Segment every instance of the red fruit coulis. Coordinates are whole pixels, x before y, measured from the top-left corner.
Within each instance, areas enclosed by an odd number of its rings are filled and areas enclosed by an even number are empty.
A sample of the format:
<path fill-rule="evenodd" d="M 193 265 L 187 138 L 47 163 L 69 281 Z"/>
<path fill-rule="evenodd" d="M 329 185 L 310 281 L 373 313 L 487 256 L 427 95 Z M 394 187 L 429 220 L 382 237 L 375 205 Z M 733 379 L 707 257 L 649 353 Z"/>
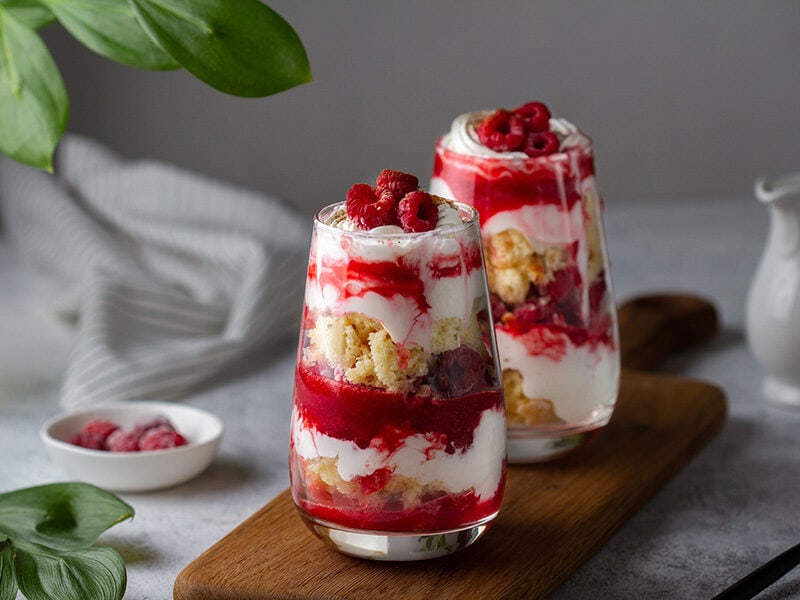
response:
<path fill-rule="evenodd" d="M 503 399 L 501 392 L 493 389 L 479 391 L 456 398 L 438 398 L 434 395 L 424 396 L 409 395 L 377 389 L 368 386 L 332 380 L 319 374 L 312 368 L 299 364 L 295 378 L 295 404 L 299 416 L 307 426 L 336 439 L 353 441 L 360 449 L 372 447 L 390 454 L 398 449 L 409 435 L 422 434 L 443 445 L 448 453 L 463 452 L 472 445 L 474 432 L 485 409 L 502 409 Z"/>
<path fill-rule="evenodd" d="M 406 263 L 401 256 L 396 262 L 388 261 L 366 261 L 353 258 L 346 261 L 336 260 L 324 255 L 309 264 L 308 276 L 310 284 L 317 286 L 321 289 L 330 286 L 342 291 L 342 300 L 354 297 L 362 297 L 371 291 L 388 299 L 394 296 L 401 296 L 412 299 L 421 313 L 426 312 L 430 307 L 424 295 L 424 286 L 419 276 L 419 265 Z"/>
<path fill-rule="evenodd" d="M 607 309 L 603 306 L 602 301 L 606 294 L 605 276 L 601 275 L 590 287 L 589 323 L 584 322 L 579 315 L 578 299 L 573 297 L 575 290 L 554 290 L 550 295 L 552 301 L 542 307 L 536 297 L 518 307 L 512 316 L 495 320 L 496 331 L 502 331 L 521 340 L 530 355 L 545 355 L 556 362 L 567 353 L 567 340 L 575 346 L 589 345 L 592 349 L 602 344 L 614 348 L 613 323 Z"/>
<path fill-rule="evenodd" d="M 309 497 L 296 497 L 299 506 L 307 513 L 315 518 L 330 522 L 350 529 L 390 532 L 434 532 L 462 528 L 482 521 L 499 511 L 501 502 L 505 476 L 503 476 L 496 493 L 488 500 L 480 500 L 472 491 L 456 494 L 443 494 L 425 501 L 415 507 L 403 510 L 378 509 L 360 506 L 356 500 L 343 495 L 332 496 L 328 491 L 321 492 L 322 502 L 318 501 L 314 490 L 309 490 Z"/>
<path fill-rule="evenodd" d="M 433 176 L 446 182 L 456 200 L 472 205 L 477 209 L 484 224 L 499 212 L 516 210 L 526 205 L 549 204 L 563 206 L 567 211 L 582 200 L 582 180 L 594 174 L 593 156 L 590 148 L 578 147 L 544 157 L 512 159 L 497 159 L 460 154 L 437 144 L 433 172 Z"/>

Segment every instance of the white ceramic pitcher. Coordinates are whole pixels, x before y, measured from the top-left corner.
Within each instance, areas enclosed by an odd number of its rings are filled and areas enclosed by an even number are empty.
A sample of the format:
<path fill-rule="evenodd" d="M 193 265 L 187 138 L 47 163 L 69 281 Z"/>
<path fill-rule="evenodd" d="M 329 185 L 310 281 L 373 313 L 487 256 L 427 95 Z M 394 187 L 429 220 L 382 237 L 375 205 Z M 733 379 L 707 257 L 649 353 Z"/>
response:
<path fill-rule="evenodd" d="M 770 216 L 768 240 L 748 294 L 746 310 L 746 333 L 750 347 L 756 359 L 766 372 L 763 389 L 764 396 L 769 400 L 800 409 L 800 172 L 776 177 L 762 177 L 755 183 L 756 198 L 768 207 Z"/>

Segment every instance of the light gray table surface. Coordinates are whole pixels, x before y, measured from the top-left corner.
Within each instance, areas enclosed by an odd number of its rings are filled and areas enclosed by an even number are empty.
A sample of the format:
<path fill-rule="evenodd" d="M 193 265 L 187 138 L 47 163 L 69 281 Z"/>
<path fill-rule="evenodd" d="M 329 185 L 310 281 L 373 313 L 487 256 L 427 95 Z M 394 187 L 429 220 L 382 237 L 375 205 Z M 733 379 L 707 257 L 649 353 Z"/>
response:
<path fill-rule="evenodd" d="M 729 401 L 729 418 L 719 434 L 560 588 L 554 598 L 709 598 L 756 566 L 800 541 L 800 413 L 771 406 L 760 398 L 761 370 L 747 348 L 743 332 L 745 296 L 767 236 L 767 212 L 751 196 L 737 198 L 695 199 L 606 205 L 606 224 L 616 292 L 619 301 L 645 291 L 686 291 L 710 298 L 720 310 L 724 330 L 710 345 L 665 365 L 666 372 L 713 382 L 723 388 Z M 174 579 L 182 568 L 287 486 L 288 427 L 295 348 L 285 345 L 216 386 L 194 394 L 184 402 L 213 411 L 224 420 L 226 430 L 217 459 L 205 473 L 191 482 L 166 490 L 142 494 L 119 494 L 136 509 L 135 519 L 112 528 L 100 541 L 116 548 L 126 561 L 129 580 L 126 598 L 148 600 L 171 598 Z M 74 337 L 71 329 L 50 316 L 5 237 L 0 233 L 0 491 L 63 480 L 68 477 L 50 462 L 37 434 L 41 423 L 58 412 L 58 390 Z M 800 568 L 761 595 L 767 599 L 800 597 Z"/>

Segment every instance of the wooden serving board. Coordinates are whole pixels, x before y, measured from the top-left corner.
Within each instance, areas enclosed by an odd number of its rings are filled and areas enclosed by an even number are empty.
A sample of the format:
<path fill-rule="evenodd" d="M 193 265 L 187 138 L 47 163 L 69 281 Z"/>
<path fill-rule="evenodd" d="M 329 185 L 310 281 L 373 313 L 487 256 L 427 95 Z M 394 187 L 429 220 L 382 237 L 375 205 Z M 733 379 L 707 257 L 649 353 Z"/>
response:
<path fill-rule="evenodd" d="M 373 599 L 382 597 L 426 600 L 473 598 L 531 599 L 547 597 L 580 566 L 720 429 L 726 415 L 726 400 L 720 388 L 697 381 L 630 370 L 651 368 L 666 356 L 705 341 L 717 331 L 717 316 L 712 306 L 697 298 L 682 296 L 650 296 L 636 299 L 620 307 L 621 348 L 624 366 L 620 396 L 611 422 L 597 438 L 554 462 L 509 467 L 506 491 L 499 517 L 482 539 L 467 549 L 442 558 L 410 563 L 373 562 L 344 556 L 321 542 L 301 523 L 287 489 L 190 564 L 177 577 L 174 587 L 175 600 L 324 599 Z"/>

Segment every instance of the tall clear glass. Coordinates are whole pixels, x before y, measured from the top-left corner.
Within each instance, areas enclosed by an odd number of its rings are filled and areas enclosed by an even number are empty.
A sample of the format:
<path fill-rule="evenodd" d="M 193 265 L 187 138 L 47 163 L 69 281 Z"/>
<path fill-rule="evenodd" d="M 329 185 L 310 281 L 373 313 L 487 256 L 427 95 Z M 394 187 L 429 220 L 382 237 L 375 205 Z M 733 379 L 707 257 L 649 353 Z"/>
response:
<path fill-rule="evenodd" d="M 307 276 L 304 311 L 295 380 L 291 433 L 290 466 L 292 496 L 301 516 L 312 531 L 341 552 L 359 557 L 384 560 L 416 560 L 440 556 L 470 545 L 480 537 L 498 513 L 504 488 L 506 453 L 506 420 L 488 299 L 477 212 L 467 205 L 457 205 L 462 222 L 419 233 L 383 233 L 380 228 L 370 231 L 348 231 L 334 226 L 343 204 L 325 207 L 315 218 Z"/>
<path fill-rule="evenodd" d="M 485 155 L 455 151 L 438 140 L 430 192 L 460 201 L 479 209 L 488 279 L 508 417 L 508 462 L 534 462 L 553 458 L 593 437 L 610 420 L 617 396 L 620 371 L 618 329 L 602 220 L 602 202 L 596 186 L 591 142 L 581 134 L 576 145 L 546 156 L 532 157 L 519 153 Z"/>

